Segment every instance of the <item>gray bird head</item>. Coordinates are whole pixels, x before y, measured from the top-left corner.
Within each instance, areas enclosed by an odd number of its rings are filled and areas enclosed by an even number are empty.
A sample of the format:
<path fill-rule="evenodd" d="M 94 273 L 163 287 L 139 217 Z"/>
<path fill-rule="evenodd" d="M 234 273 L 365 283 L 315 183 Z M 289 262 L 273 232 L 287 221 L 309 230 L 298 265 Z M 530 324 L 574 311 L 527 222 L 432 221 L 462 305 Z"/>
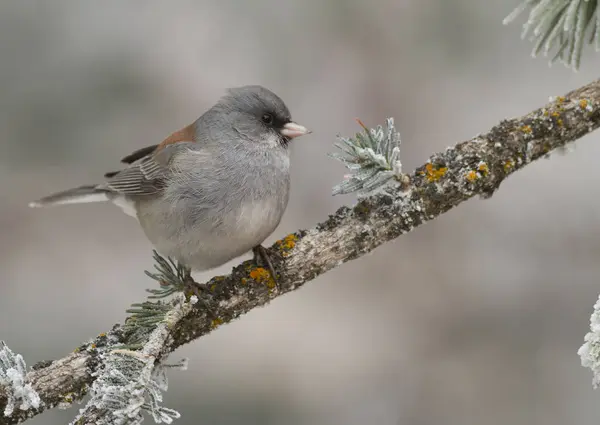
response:
<path fill-rule="evenodd" d="M 270 147 L 279 146 L 287 146 L 291 139 L 310 133 L 308 129 L 292 121 L 290 113 L 285 103 L 275 94 L 262 86 L 254 85 L 229 89 L 226 95 L 221 98 L 211 110 L 213 117 L 218 118 L 221 130 L 232 135 L 241 138 L 249 143 L 263 144 Z"/>

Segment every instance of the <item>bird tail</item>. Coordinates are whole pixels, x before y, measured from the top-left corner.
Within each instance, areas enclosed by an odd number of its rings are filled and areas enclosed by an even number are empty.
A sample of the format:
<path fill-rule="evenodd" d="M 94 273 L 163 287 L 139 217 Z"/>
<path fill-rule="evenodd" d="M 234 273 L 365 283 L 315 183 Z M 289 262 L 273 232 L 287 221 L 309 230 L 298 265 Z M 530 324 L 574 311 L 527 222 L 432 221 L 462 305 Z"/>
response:
<path fill-rule="evenodd" d="M 100 202 L 109 200 L 108 193 L 105 189 L 100 188 L 96 185 L 87 185 L 59 192 L 45 197 L 33 202 L 29 203 L 29 206 L 33 208 L 37 208 L 55 205 L 82 203 Z"/>

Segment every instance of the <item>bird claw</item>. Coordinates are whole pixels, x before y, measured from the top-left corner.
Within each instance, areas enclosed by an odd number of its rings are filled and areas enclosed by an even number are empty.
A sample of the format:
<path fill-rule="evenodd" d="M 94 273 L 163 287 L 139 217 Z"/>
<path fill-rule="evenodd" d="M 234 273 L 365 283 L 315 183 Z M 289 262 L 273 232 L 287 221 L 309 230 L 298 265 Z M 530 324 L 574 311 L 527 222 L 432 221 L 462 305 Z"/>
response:
<path fill-rule="evenodd" d="M 262 246 L 263 245 L 258 245 L 252 249 L 254 256 L 254 261 L 257 265 L 260 264 L 264 265 L 269 271 L 275 283 L 275 284 L 279 291 L 281 289 L 278 281 L 276 272 L 272 262 L 269 256 L 267 249 Z"/>
<path fill-rule="evenodd" d="M 201 303 L 210 318 L 216 318 L 216 315 L 214 311 L 211 306 L 212 296 L 209 286 L 205 284 L 200 284 L 194 281 L 191 275 L 185 277 L 183 292 L 185 296 L 188 301 L 194 296 L 197 298 L 197 302 Z"/>

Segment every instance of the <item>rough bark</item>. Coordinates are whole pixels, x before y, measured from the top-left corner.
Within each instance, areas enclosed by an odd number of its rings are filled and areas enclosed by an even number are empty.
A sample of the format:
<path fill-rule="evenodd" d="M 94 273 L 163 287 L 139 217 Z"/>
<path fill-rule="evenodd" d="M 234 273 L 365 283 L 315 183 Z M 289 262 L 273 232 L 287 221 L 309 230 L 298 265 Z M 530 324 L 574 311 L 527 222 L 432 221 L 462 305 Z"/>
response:
<path fill-rule="evenodd" d="M 209 304 L 212 315 L 199 303 L 174 327 L 166 352 L 171 351 L 208 333 L 254 308 L 262 306 L 279 296 L 299 288 L 309 281 L 343 263 L 358 258 L 386 242 L 408 232 L 476 195 L 486 198 L 492 195 L 508 176 L 532 162 L 600 127 L 600 79 L 551 101 L 543 107 L 521 117 L 503 121 L 487 132 L 430 157 L 429 161 L 418 168 L 401 184 L 389 186 L 375 194 L 361 199 L 352 207 L 342 207 L 325 221 L 306 231 L 298 231 L 275 243 L 270 249 L 280 275 L 278 289 L 267 272 L 249 260 L 234 268 L 230 275 L 213 277 L 208 283 L 212 298 Z M 94 379 L 93 374 L 98 366 L 97 350 L 106 344 L 106 335 L 101 335 L 65 358 L 42 365 L 29 373 L 27 377 L 44 401 L 44 406 L 38 410 L 25 412 L 16 409 L 11 417 L 0 417 L 0 424 L 15 424 L 56 405 L 81 399 Z M 112 337 L 123 338 L 117 324 L 109 333 Z M 6 395 L 0 387 L 0 412 L 6 404 Z"/>

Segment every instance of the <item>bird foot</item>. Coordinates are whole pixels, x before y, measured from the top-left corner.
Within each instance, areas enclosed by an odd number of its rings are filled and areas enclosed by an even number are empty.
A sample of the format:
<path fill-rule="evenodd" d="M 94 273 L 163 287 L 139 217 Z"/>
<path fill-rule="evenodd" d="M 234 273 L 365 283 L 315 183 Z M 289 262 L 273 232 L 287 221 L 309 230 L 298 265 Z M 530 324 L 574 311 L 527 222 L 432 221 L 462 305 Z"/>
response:
<path fill-rule="evenodd" d="M 201 284 L 194 281 L 190 274 L 185 275 L 184 281 L 183 292 L 188 302 L 194 295 L 198 301 L 203 306 L 209 317 L 214 318 L 217 316 L 211 306 L 211 303 L 213 299 L 209 286 L 205 284 Z"/>
<path fill-rule="evenodd" d="M 278 281 L 276 272 L 270 257 L 269 256 L 267 249 L 262 246 L 263 245 L 258 245 L 252 249 L 254 256 L 254 262 L 258 265 L 262 265 L 266 267 L 269 271 L 273 279 L 278 290 L 281 289 Z"/>

